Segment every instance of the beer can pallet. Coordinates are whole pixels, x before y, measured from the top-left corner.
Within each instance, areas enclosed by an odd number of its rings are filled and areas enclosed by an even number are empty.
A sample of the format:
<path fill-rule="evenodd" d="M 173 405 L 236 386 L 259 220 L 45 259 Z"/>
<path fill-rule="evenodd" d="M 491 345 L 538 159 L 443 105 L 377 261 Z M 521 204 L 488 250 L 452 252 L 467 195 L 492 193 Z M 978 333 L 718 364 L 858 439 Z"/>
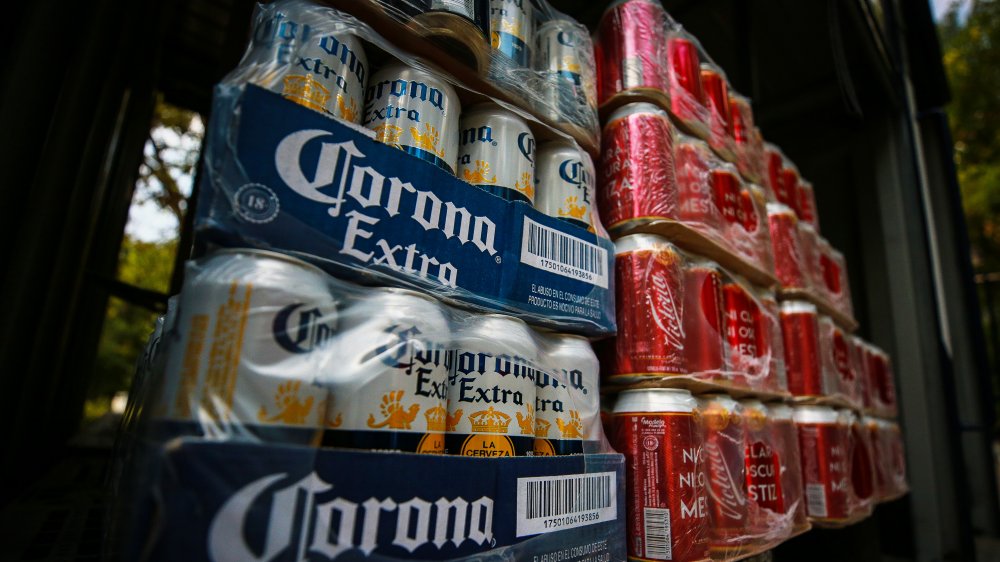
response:
<path fill-rule="evenodd" d="M 476 0 L 468 2 L 424 2 L 417 0 L 317 0 L 356 17 L 405 52 L 428 61 L 477 92 L 520 108 L 532 114 L 545 125 L 568 135 L 594 157 L 598 152 L 598 121 L 596 109 L 593 48 L 585 29 L 570 18 L 552 9 L 545 1 Z M 560 45 L 570 51 L 551 60 L 564 61 L 571 54 L 578 58 L 565 68 L 551 66 L 542 55 L 543 50 L 533 45 L 534 37 L 527 35 L 536 18 L 544 16 L 550 21 L 565 21 L 573 28 L 571 46 Z M 506 13 L 518 6 L 532 12 L 532 6 L 544 7 L 538 15 L 529 13 L 520 21 L 494 21 L 501 12 Z M 521 46 L 526 58 L 502 50 L 513 45 Z M 484 51 L 479 32 L 490 30 Z M 481 25 L 482 13 L 486 14 L 485 25 Z M 502 25 L 502 31 L 493 28 Z"/>

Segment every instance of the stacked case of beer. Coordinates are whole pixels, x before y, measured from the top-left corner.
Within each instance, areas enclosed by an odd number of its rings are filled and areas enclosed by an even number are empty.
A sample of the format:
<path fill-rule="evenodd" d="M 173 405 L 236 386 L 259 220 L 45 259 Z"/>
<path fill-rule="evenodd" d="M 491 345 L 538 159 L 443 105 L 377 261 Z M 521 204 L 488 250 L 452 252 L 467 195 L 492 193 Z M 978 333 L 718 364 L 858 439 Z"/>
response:
<path fill-rule="evenodd" d="M 184 286 L 155 332 L 137 378 L 131 491 L 122 519 L 129 525 L 126 558 L 175 559 L 478 559 L 482 556 L 528 559 L 559 550 L 561 560 L 625 560 L 624 458 L 609 447 L 599 419 L 599 363 L 588 338 L 614 333 L 614 250 L 593 205 L 595 172 L 589 152 L 539 114 L 478 92 L 431 62 L 411 54 L 350 13 L 302 0 L 281 0 L 257 8 L 251 42 L 241 64 L 217 87 L 196 221 L 196 258 L 186 264 Z M 547 11 L 551 17 L 527 35 L 547 57 L 563 62 L 577 52 L 571 71 L 594 73 L 588 36 Z M 422 26 L 449 28 L 461 3 L 432 1 L 413 21 Z M 525 47 L 506 24 L 497 49 Z M 472 2 L 469 22 L 479 24 L 485 2 Z M 393 2 L 356 4 L 360 16 L 371 6 Z M 587 85 L 561 74 L 571 87 Z"/>
<path fill-rule="evenodd" d="M 626 456 L 630 558 L 650 560 L 738 560 L 762 552 L 814 525 L 838 527 L 866 518 L 877 502 L 906 492 L 898 425 L 866 415 L 895 416 L 895 396 L 888 356 L 856 337 L 845 258 L 820 235 L 814 189 L 778 147 L 766 142 L 754 122 L 751 101 L 733 90 L 724 74 L 689 33 L 669 17 L 657 0 L 616 1 L 604 12 L 596 32 L 599 112 L 604 120 L 598 187 L 600 215 L 615 241 L 618 335 L 599 348 L 610 416 L 605 421 L 613 445 Z"/>

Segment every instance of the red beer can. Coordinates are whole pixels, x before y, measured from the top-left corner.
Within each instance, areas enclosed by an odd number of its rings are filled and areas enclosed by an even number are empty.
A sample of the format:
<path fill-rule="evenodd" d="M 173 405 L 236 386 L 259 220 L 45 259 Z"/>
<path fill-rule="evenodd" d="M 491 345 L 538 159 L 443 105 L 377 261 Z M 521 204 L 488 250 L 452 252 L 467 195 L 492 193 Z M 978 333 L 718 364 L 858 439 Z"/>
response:
<path fill-rule="evenodd" d="M 846 409 L 838 410 L 838 415 L 847 432 L 849 449 L 848 454 L 850 461 L 849 511 L 851 519 L 859 519 L 870 514 L 874 506 L 875 498 L 875 472 L 871 441 L 859 418 L 853 411 Z"/>
<path fill-rule="evenodd" d="M 757 399 L 744 399 L 739 401 L 742 408 L 745 428 L 745 458 L 751 533 L 759 539 L 772 540 L 785 536 L 791 531 L 790 522 L 784 515 L 785 507 L 781 476 L 780 450 L 768 418 L 768 409 Z"/>
<path fill-rule="evenodd" d="M 725 340 L 723 333 L 724 322 L 722 303 L 722 280 L 719 268 L 714 262 L 700 260 L 689 262 L 684 271 L 684 352 L 687 372 L 706 379 L 716 378 L 727 371 Z"/>
<path fill-rule="evenodd" d="M 681 32 L 673 32 L 668 38 L 668 55 L 669 59 L 668 74 L 670 86 L 670 94 L 671 112 L 693 132 L 700 135 L 708 136 L 708 110 L 706 106 L 706 97 L 701 80 L 699 47 L 695 39 Z"/>
<path fill-rule="evenodd" d="M 873 483 L 874 495 L 877 501 L 883 501 L 888 495 L 888 479 L 889 467 L 888 456 L 882 447 L 880 428 L 880 420 L 866 415 L 862 417 L 862 422 L 863 428 L 866 433 L 871 444 L 871 451 L 874 469 L 873 474 Z"/>
<path fill-rule="evenodd" d="M 736 170 L 727 165 L 711 168 L 709 177 L 715 204 L 724 220 L 724 231 L 717 233 L 723 237 L 727 237 L 731 225 L 738 225 L 742 224 L 743 204 L 741 199 L 742 183 Z"/>
<path fill-rule="evenodd" d="M 728 161 L 732 162 L 736 160 L 734 151 L 733 136 L 733 126 L 730 114 L 730 105 L 728 95 L 728 85 L 725 77 L 720 70 L 704 62 L 701 66 L 701 79 L 707 102 L 709 125 L 709 145 Z"/>
<path fill-rule="evenodd" d="M 678 134 L 675 144 L 674 164 L 679 195 L 679 206 L 678 217 L 681 222 L 707 235 L 717 237 L 727 224 L 716 201 L 715 188 L 711 179 L 712 167 L 717 161 L 706 143 L 689 136 Z"/>
<path fill-rule="evenodd" d="M 821 396 L 825 394 L 820 361 L 818 337 L 818 313 L 814 304 L 800 301 L 786 301 L 781 304 L 781 321 L 789 392 L 794 396 Z"/>
<path fill-rule="evenodd" d="M 633 103 L 622 106 L 612 113 L 603 129 L 601 180 L 599 192 L 599 206 L 603 223 L 609 230 L 628 220 L 646 217 L 677 219 L 679 199 L 674 167 L 674 129 L 666 112 L 649 103 Z"/>
<path fill-rule="evenodd" d="M 710 535 L 709 542 L 712 552 L 722 555 L 732 554 L 749 541 L 750 532 L 749 523 L 745 450 L 745 425 L 742 418 L 740 404 L 728 395 L 717 393 L 699 397 L 698 401 L 701 415 L 705 427 L 704 448 L 705 453 L 709 502 Z"/>
<path fill-rule="evenodd" d="M 665 98 L 668 88 L 668 81 L 663 63 L 667 60 L 666 33 L 668 27 L 668 17 L 658 0 L 625 0 L 614 3 L 605 10 L 597 27 L 595 52 L 598 63 L 598 102 L 602 105 L 622 91 L 642 91 Z"/>
<path fill-rule="evenodd" d="M 814 190 L 812 183 L 804 180 L 801 180 L 798 186 L 798 205 L 799 216 L 802 220 L 812 224 L 818 233 L 820 229 Z"/>
<path fill-rule="evenodd" d="M 849 384 L 846 390 L 849 403 L 853 408 L 860 409 L 864 408 L 863 387 L 864 367 L 863 363 L 864 359 L 864 354 L 861 341 L 855 336 L 849 334 L 845 334 L 845 339 L 847 344 L 849 365 L 851 376 Z"/>
<path fill-rule="evenodd" d="M 871 346 L 871 364 L 873 384 L 873 407 L 879 415 L 886 417 L 894 417 L 897 413 L 895 385 L 891 362 L 888 354 L 879 348 Z"/>
<path fill-rule="evenodd" d="M 776 200 L 780 201 L 778 198 L 778 193 L 783 191 L 783 176 L 782 172 L 785 158 L 783 154 L 777 146 L 766 142 L 764 146 L 765 158 L 766 178 L 768 187 Z"/>
<path fill-rule="evenodd" d="M 626 376 L 633 378 L 647 376 L 659 377 L 687 373 L 685 360 L 683 319 L 684 291 L 683 258 L 674 246 L 661 237 L 647 234 L 632 234 L 616 240 L 616 293 L 618 332 L 616 339 L 616 360 L 612 378 Z"/>
<path fill-rule="evenodd" d="M 827 522 L 842 522 L 848 518 L 848 489 L 850 476 L 849 471 L 846 430 L 838 422 L 838 415 L 832 408 L 817 406 L 796 406 L 794 414 L 794 420 L 798 430 L 804 488 L 808 516 L 814 521 Z"/>
<path fill-rule="evenodd" d="M 814 228 L 808 223 L 799 220 L 798 227 L 803 269 L 807 279 L 808 284 L 808 288 L 814 290 L 817 294 L 821 295 L 825 294 L 825 281 L 822 274 L 822 268 L 820 264 L 820 249 L 819 245 L 820 237 Z"/>
<path fill-rule="evenodd" d="M 688 391 L 676 389 L 641 389 L 624 391 L 620 394 L 614 410 L 615 426 L 613 445 L 626 458 L 626 488 L 628 551 L 629 559 L 652 560 L 669 560 L 677 562 L 707 561 L 709 557 L 709 514 L 703 442 L 703 425 L 697 413 L 697 403 Z"/>
<path fill-rule="evenodd" d="M 785 204 L 792 208 L 801 219 L 801 213 L 799 207 L 799 190 L 800 174 L 794 164 L 786 158 L 783 163 L 781 171 L 781 177 L 780 188 L 775 191 L 775 197 L 777 201 Z"/>
<path fill-rule="evenodd" d="M 889 495 L 886 499 L 893 499 L 904 495 L 908 490 L 906 475 L 906 462 L 902 434 L 899 426 L 896 422 L 885 420 L 880 420 L 881 443 L 885 451 L 885 457 L 888 469 Z"/>
<path fill-rule="evenodd" d="M 768 359 L 768 369 L 762 385 L 758 388 L 763 391 L 784 393 L 788 391 L 788 386 L 785 362 L 785 355 L 780 317 L 780 307 L 772 291 L 761 293 L 759 300 L 762 312 L 761 316 L 762 334 L 760 341 L 763 348 L 763 356 Z"/>
<path fill-rule="evenodd" d="M 846 400 L 850 399 L 850 390 L 853 384 L 854 373 L 851 367 L 851 360 L 848 340 L 844 332 L 830 317 L 823 315 L 818 315 L 819 340 L 821 355 L 821 366 L 826 390 L 828 395 L 837 395 Z"/>
<path fill-rule="evenodd" d="M 723 284 L 724 319 L 729 361 L 732 369 L 731 383 L 734 387 L 747 388 L 757 388 L 762 386 L 769 362 L 764 353 L 765 349 L 761 342 L 765 325 L 762 321 L 760 308 L 754 296 L 739 282 L 731 281 Z"/>
<path fill-rule="evenodd" d="M 740 197 L 740 223 L 731 229 L 730 239 L 735 249 L 752 264 L 765 271 L 773 271 L 773 261 L 769 229 L 767 224 L 766 203 L 766 197 L 762 189 L 755 185 L 748 185 L 741 190 Z"/>
<path fill-rule="evenodd" d="M 797 217 L 792 209 L 782 203 L 767 203 L 767 209 L 771 244 L 776 276 L 783 287 L 790 289 L 804 289 L 808 287 L 808 280 L 804 267 Z"/>
<path fill-rule="evenodd" d="M 781 503 L 775 505 L 785 517 L 790 519 L 793 533 L 801 532 L 809 527 L 803 490 L 801 466 L 801 456 L 799 448 L 798 432 L 793 419 L 793 407 L 780 403 L 773 403 L 767 405 L 772 434 L 780 465 Z"/>
<path fill-rule="evenodd" d="M 751 104 L 749 99 L 730 90 L 729 96 L 733 138 L 735 144 L 736 164 L 742 176 L 758 184 L 763 181 L 760 172 L 760 162 L 764 156 L 761 149 L 762 139 L 754 124 Z"/>

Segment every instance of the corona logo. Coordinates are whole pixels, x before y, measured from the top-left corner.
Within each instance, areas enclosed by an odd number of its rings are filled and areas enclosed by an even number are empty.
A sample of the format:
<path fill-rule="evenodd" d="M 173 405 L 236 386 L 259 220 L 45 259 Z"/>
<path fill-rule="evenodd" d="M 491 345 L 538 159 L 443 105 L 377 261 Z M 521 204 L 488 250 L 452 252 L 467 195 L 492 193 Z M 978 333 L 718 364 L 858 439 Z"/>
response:
<path fill-rule="evenodd" d="M 470 414 L 469 418 L 473 432 L 482 433 L 507 433 L 509 424 L 511 423 L 511 417 L 505 413 L 497 411 L 492 406 L 485 410 Z"/>
<path fill-rule="evenodd" d="M 366 105 L 370 104 L 375 100 L 387 96 L 401 98 L 407 97 L 414 100 L 426 101 L 443 113 L 445 109 L 443 105 L 445 98 L 444 93 L 440 90 L 418 81 L 409 81 L 398 79 L 391 81 L 387 80 L 368 86 L 365 93 L 365 99 Z"/>
<path fill-rule="evenodd" d="M 486 124 L 482 126 L 465 129 L 461 132 L 460 144 L 464 146 L 475 142 L 479 142 L 496 145 L 496 143 L 492 136 L 492 128 Z"/>
<path fill-rule="evenodd" d="M 293 75 L 284 77 L 282 95 L 287 99 L 304 106 L 317 111 L 324 111 L 331 95 L 329 90 L 313 78 L 311 74 L 303 75 Z"/>
<path fill-rule="evenodd" d="M 585 203 L 590 203 L 589 196 L 589 186 L 593 185 L 592 179 L 588 171 L 580 160 L 567 159 L 561 162 L 559 166 L 559 175 L 562 180 L 570 184 L 583 191 L 583 199 Z"/>
<path fill-rule="evenodd" d="M 334 327 L 323 321 L 335 318 L 334 314 L 316 307 L 304 309 L 305 304 L 297 303 L 282 308 L 275 316 L 272 325 L 272 334 L 277 344 L 283 349 L 292 353 L 305 354 L 323 346 L 333 335 Z"/>
<path fill-rule="evenodd" d="M 535 140 L 530 132 L 522 132 L 518 137 L 517 142 L 518 148 L 521 154 L 530 162 L 534 163 Z"/>
<path fill-rule="evenodd" d="M 470 501 L 460 496 L 450 499 L 443 497 L 429 501 L 416 496 L 402 502 L 390 497 L 375 498 L 331 497 L 334 487 L 314 472 L 275 490 L 276 485 L 289 479 L 285 473 L 267 475 L 244 486 L 223 504 L 209 525 L 207 543 L 209 558 L 220 562 L 262 562 L 280 559 L 299 560 L 333 560 L 352 551 L 369 557 L 380 545 L 392 545 L 412 553 L 421 548 L 442 549 L 448 542 L 459 548 L 468 541 L 478 545 L 487 545 L 493 542 L 493 499 L 485 496 Z M 252 546 L 245 539 L 249 536 L 261 539 Z"/>
<path fill-rule="evenodd" d="M 314 405 L 314 396 L 309 396 L 304 400 L 299 397 L 301 382 L 296 380 L 283 383 L 278 386 L 274 395 L 274 402 L 277 412 L 271 415 L 263 405 L 258 412 L 258 421 L 264 423 L 281 423 L 291 425 L 304 425 Z"/>
<path fill-rule="evenodd" d="M 328 54 L 332 55 L 337 58 L 353 73 L 359 84 L 364 84 L 366 80 L 366 69 L 357 56 L 346 44 L 342 42 L 332 35 L 322 37 L 319 43 L 320 48 Z"/>
<path fill-rule="evenodd" d="M 426 421 L 427 432 L 443 432 L 447 431 L 447 419 L 448 417 L 447 410 L 440 405 L 426 410 L 424 414 Z"/>
<path fill-rule="evenodd" d="M 520 430 L 522 435 L 527 435 L 532 436 L 535 432 L 535 419 L 533 406 L 529 404 L 526 408 L 528 413 L 524 416 L 520 411 L 516 413 L 516 416 Z"/>
<path fill-rule="evenodd" d="M 421 407 L 417 404 L 412 404 L 407 408 L 401 402 L 405 392 L 401 390 L 394 390 L 383 395 L 380 405 L 380 412 L 384 419 L 377 423 L 376 416 L 370 413 L 367 423 L 368 427 L 375 429 L 387 428 L 400 430 L 405 429 L 412 429 L 412 423 L 415 419 Z"/>

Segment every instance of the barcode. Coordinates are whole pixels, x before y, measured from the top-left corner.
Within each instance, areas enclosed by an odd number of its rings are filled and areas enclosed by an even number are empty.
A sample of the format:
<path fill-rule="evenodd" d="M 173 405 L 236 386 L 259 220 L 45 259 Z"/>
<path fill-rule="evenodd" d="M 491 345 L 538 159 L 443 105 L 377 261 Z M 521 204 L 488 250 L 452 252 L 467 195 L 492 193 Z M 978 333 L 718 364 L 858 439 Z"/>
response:
<path fill-rule="evenodd" d="M 548 532 L 613 520 L 617 517 L 617 486 L 614 472 L 541 477 L 519 478 L 517 482 L 517 537 Z"/>
<path fill-rule="evenodd" d="M 828 513 L 826 501 L 826 492 L 823 484 L 806 484 L 806 490 L 807 510 L 809 516 L 818 517 L 827 517 Z"/>
<path fill-rule="evenodd" d="M 672 560 L 671 529 L 669 509 L 646 507 L 644 511 L 644 523 L 645 557 L 650 559 L 667 560 Z"/>
<path fill-rule="evenodd" d="M 567 277 L 587 282 L 603 288 L 608 288 L 608 253 L 606 249 L 525 218 L 522 240 L 521 262 L 529 265 Z"/>

